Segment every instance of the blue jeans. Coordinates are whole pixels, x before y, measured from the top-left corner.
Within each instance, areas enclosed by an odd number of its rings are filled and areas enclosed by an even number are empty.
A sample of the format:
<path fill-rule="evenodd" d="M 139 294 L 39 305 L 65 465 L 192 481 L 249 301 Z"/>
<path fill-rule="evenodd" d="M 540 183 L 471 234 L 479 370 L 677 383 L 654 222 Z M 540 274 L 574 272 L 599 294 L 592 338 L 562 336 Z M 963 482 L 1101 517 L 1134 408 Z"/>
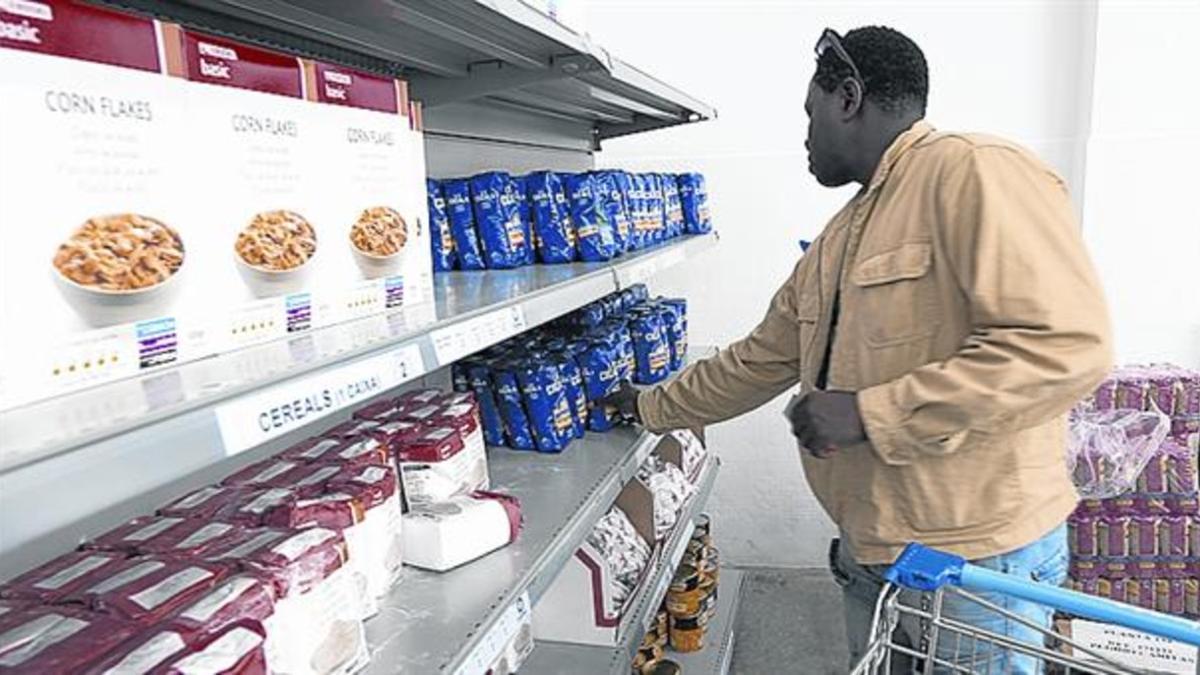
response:
<path fill-rule="evenodd" d="M 843 591 L 846 627 L 852 668 L 861 659 L 868 645 L 875 605 L 884 583 L 882 575 L 887 565 L 860 565 L 854 562 L 846 546 L 835 539 L 829 554 L 831 571 Z M 1067 577 L 1068 555 L 1066 527 L 1064 523 L 1035 542 L 1012 552 L 972 561 L 976 565 L 1054 585 L 1061 585 Z M 977 672 L 989 672 L 1019 675 L 1033 675 L 1042 672 L 1040 665 L 1031 657 L 1015 655 L 1007 650 L 988 650 L 981 647 L 978 653 L 972 654 L 969 639 L 963 638 L 964 649 L 959 650 L 953 640 L 939 640 L 937 658 Z M 1040 646 L 1044 644 L 1044 634 L 954 594 L 945 594 L 942 609 L 943 616 L 1027 643 Z M 1052 620 L 1052 610 L 1043 606 L 990 593 L 978 593 L 983 599 L 1048 630 Z M 896 642 L 922 650 L 923 628 L 915 617 L 902 622 L 893 638 Z M 892 673 L 910 673 L 915 666 L 911 659 L 893 659 Z M 900 601 L 909 606 L 921 607 L 922 593 L 904 590 Z M 934 673 L 951 672 L 947 669 L 936 669 Z"/>

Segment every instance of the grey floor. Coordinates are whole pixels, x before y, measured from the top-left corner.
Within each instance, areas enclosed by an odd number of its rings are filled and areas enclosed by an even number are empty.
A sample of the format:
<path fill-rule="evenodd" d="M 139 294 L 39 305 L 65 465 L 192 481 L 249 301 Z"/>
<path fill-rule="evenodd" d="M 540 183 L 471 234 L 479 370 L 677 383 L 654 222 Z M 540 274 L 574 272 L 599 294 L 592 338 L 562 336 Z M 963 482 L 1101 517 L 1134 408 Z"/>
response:
<path fill-rule="evenodd" d="M 841 593 L 826 570 L 748 568 L 737 618 L 735 645 L 731 670 L 736 675 L 765 675 L 776 674 L 829 675 L 847 673 L 846 639 L 843 622 Z"/>

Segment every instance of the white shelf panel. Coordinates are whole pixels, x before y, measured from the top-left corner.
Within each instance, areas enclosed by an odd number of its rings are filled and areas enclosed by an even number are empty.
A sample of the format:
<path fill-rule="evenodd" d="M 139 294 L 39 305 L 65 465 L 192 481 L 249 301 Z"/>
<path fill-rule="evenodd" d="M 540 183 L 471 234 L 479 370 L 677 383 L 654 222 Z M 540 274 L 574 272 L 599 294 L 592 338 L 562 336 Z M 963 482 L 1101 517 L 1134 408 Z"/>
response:
<path fill-rule="evenodd" d="M 715 244 L 715 236 L 688 237 L 608 263 L 535 266 L 510 271 L 454 272 L 435 276 L 435 302 L 317 330 L 293 338 L 260 345 L 9 410 L 0 413 L 0 567 L 0 580 L 66 550 L 80 539 L 161 504 L 175 494 L 197 487 L 231 470 L 229 462 L 245 463 L 283 449 L 368 399 L 353 399 L 343 410 L 331 410 L 255 447 L 229 442 L 229 428 L 223 434 L 218 412 L 269 392 L 304 393 L 304 382 L 358 372 L 364 362 L 405 360 L 404 375 L 387 381 L 390 388 L 442 367 L 471 350 L 481 350 L 527 328 L 534 327 L 618 289 L 619 266 L 653 263 L 664 256 L 678 263 Z M 29 504 L 44 504 L 48 486 L 74 486 L 46 508 L 28 509 Z M 469 345 L 454 347 L 439 360 L 433 336 Z"/>

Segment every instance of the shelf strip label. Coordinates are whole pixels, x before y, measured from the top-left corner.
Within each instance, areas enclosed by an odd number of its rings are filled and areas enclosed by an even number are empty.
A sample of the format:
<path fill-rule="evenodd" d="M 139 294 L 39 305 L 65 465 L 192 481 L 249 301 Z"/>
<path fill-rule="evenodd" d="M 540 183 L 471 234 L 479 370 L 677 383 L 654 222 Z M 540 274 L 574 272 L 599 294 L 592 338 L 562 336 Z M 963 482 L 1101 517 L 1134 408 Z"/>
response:
<path fill-rule="evenodd" d="M 236 398 L 216 407 L 215 412 L 226 455 L 232 456 L 347 407 L 422 375 L 426 372 L 419 346 L 414 343 L 374 356 Z"/>
<path fill-rule="evenodd" d="M 454 671 L 455 675 L 485 675 L 518 634 L 523 626 L 528 626 L 531 622 L 531 610 L 529 594 L 526 590 L 510 605 L 503 612 L 486 632 L 458 669 Z"/>
<path fill-rule="evenodd" d="M 525 314 L 522 307 L 518 305 L 496 310 L 483 315 L 442 328 L 431 331 L 431 337 L 439 366 L 445 366 L 473 353 L 524 331 L 527 326 Z"/>

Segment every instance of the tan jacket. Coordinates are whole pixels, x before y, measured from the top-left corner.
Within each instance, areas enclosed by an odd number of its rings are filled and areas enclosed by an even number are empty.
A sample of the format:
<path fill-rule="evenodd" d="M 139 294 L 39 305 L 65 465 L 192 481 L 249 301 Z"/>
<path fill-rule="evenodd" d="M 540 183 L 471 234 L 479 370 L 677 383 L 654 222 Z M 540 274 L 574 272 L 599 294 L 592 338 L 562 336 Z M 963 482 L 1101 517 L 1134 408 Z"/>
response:
<path fill-rule="evenodd" d="M 994 137 L 937 132 L 921 121 L 892 142 L 870 182 L 828 224 L 774 298 L 764 319 L 747 337 L 684 371 L 677 380 L 644 393 L 638 401 L 641 417 L 650 430 L 703 427 L 748 412 L 798 384 L 802 393 L 814 388 L 826 351 L 834 293 L 840 283 L 840 308 L 828 375 L 828 390 L 855 391 L 870 441 L 821 460 L 802 453 L 807 478 L 820 503 L 844 533 L 859 564 L 891 563 L 907 542 L 917 541 L 975 559 L 1014 550 L 1042 537 L 1065 519 L 1078 499 L 1065 466 L 1065 412 L 1101 380 L 1111 365 L 1110 326 L 1104 298 L 1081 237 L 1063 181 L 1028 151 Z"/>

